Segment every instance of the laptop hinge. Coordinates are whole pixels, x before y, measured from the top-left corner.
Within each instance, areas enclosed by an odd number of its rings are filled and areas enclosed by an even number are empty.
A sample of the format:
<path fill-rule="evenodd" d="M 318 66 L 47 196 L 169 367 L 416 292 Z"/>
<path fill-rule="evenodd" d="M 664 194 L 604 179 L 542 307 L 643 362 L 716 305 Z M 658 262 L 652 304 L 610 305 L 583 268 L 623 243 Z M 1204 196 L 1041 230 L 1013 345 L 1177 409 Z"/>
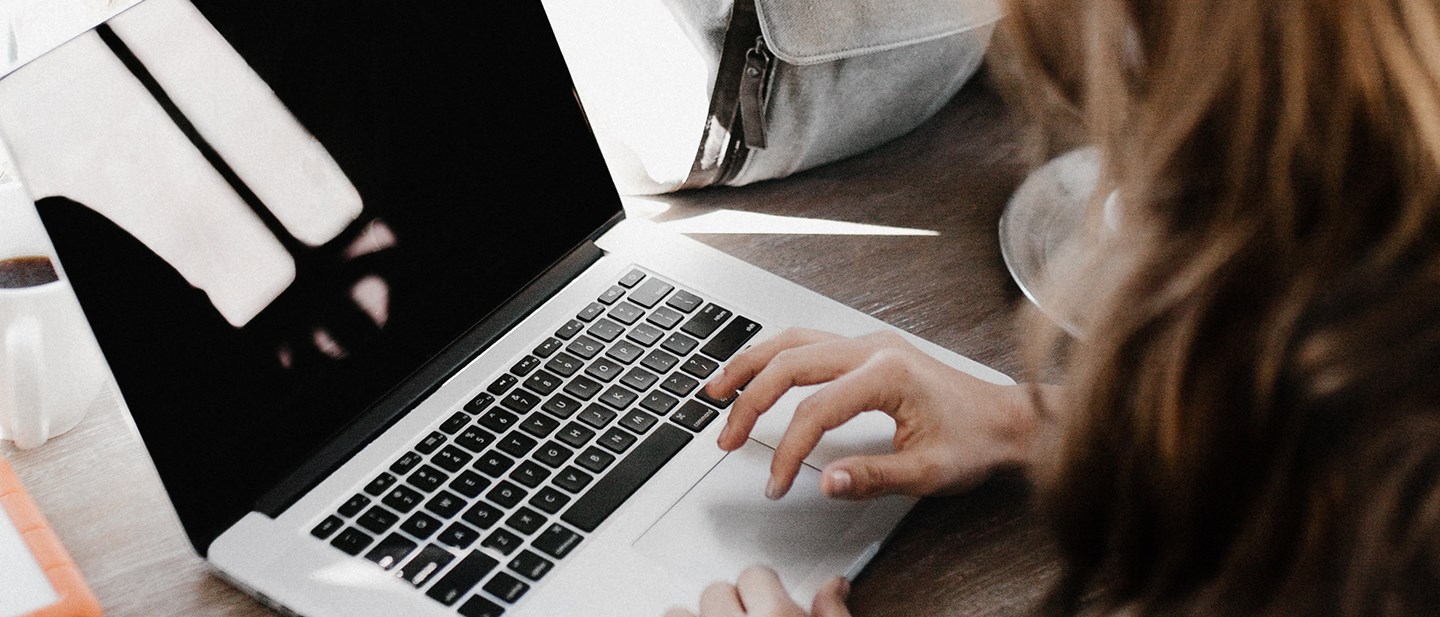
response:
<path fill-rule="evenodd" d="M 594 241 L 623 218 L 622 213 L 601 226 L 590 238 L 553 265 L 379 400 L 313 453 L 298 467 L 257 500 L 253 510 L 272 518 L 276 518 L 424 399 L 538 307 L 601 258 L 604 253 Z"/>

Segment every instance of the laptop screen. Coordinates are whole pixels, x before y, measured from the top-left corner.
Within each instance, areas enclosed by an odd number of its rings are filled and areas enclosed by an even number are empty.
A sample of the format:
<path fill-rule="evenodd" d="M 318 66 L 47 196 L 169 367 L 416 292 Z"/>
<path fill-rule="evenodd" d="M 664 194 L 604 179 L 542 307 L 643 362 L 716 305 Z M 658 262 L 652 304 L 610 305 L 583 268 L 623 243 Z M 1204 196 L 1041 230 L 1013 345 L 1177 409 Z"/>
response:
<path fill-rule="evenodd" d="M 148 173 L 109 173 L 32 183 L 42 217 L 186 529 L 199 550 L 344 425 L 620 211 L 613 184 L 574 97 L 569 78 L 539 2 L 382 2 L 263 0 L 152 0 L 102 28 L 91 52 L 112 57 L 74 62 L 77 67 L 114 66 L 113 75 L 67 77 L 77 113 L 88 118 L 101 106 L 128 106 L 126 118 L 154 117 L 156 126 L 128 134 L 112 122 L 62 144 L 93 149 L 105 169 L 123 170 L 155 156 Z M 42 59 L 0 85 L 8 104 L 53 109 L 54 88 L 33 96 L 24 89 L 49 77 L 22 73 L 54 70 Z M 43 178 L 64 164 L 18 142 L 17 159 L 23 174 Z M 23 142 L 28 129 L 12 118 L 0 126 Z M 212 178 L 220 188 L 192 186 L 196 178 Z M 114 93 L 95 89 L 113 82 Z"/>

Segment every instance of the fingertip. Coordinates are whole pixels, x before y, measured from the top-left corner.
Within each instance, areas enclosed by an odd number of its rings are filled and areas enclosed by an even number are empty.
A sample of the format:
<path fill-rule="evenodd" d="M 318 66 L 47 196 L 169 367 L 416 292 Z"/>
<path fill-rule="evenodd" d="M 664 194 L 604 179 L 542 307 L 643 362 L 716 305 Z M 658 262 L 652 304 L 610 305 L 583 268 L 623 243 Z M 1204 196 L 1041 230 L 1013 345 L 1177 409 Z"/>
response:
<path fill-rule="evenodd" d="M 853 476 L 848 470 L 841 468 L 827 469 L 821 480 L 821 493 L 831 498 L 849 496 L 853 492 L 854 486 Z"/>

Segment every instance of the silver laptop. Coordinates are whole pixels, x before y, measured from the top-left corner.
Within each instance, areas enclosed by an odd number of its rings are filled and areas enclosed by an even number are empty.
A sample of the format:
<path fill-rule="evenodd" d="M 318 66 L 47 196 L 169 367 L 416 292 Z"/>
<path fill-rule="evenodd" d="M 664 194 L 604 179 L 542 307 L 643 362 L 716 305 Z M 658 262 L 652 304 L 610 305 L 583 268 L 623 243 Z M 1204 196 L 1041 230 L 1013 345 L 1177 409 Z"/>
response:
<path fill-rule="evenodd" d="M 793 325 L 856 335 L 892 327 L 656 225 L 624 217 L 540 3 L 385 3 L 195 0 L 194 6 L 316 140 L 358 194 L 359 211 L 319 240 L 298 235 L 247 180 L 247 169 L 186 112 L 187 104 L 136 40 L 102 26 L 99 38 L 285 253 L 285 283 L 248 313 L 194 283 L 194 274 L 109 217 L 100 198 L 47 194 L 37 205 L 193 547 L 227 580 L 282 612 L 310 616 L 658 615 L 671 605 L 693 606 L 704 586 L 754 563 L 770 563 L 802 604 L 828 577 L 858 574 L 913 503 L 904 497 L 844 503 L 819 496 L 817 470 L 844 455 L 888 450 L 894 425 L 882 414 L 867 414 L 824 438 L 784 500 L 763 498 L 771 454 L 802 391 L 786 395 L 742 449 L 726 454 L 714 444 L 730 401 L 708 399 L 701 386 L 737 352 Z M 1009 382 L 1003 375 L 913 337 L 922 349 L 985 380 Z M 223 231 L 202 238 L 177 216 L 172 231 L 197 246 L 228 244 Z M 264 265 L 233 274 L 265 281 Z"/>

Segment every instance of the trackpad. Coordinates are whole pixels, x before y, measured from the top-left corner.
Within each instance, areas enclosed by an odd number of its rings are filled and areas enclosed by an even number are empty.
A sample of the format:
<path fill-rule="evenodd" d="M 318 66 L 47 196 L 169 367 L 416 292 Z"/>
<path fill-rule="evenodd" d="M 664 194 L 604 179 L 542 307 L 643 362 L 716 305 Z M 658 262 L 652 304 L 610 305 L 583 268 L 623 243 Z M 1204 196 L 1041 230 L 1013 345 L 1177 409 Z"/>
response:
<path fill-rule="evenodd" d="M 773 450 L 751 439 L 737 451 L 730 453 L 634 544 L 635 548 L 670 571 L 681 573 L 700 585 L 719 580 L 732 581 L 744 567 L 760 563 L 774 567 L 799 603 L 807 607 L 817 587 L 833 576 L 841 575 L 887 534 L 894 521 L 861 521 L 871 509 L 895 510 L 895 502 L 851 502 L 827 499 L 819 493 L 819 472 L 805 465 L 789 494 L 777 502 L 763 497 Z"/>

